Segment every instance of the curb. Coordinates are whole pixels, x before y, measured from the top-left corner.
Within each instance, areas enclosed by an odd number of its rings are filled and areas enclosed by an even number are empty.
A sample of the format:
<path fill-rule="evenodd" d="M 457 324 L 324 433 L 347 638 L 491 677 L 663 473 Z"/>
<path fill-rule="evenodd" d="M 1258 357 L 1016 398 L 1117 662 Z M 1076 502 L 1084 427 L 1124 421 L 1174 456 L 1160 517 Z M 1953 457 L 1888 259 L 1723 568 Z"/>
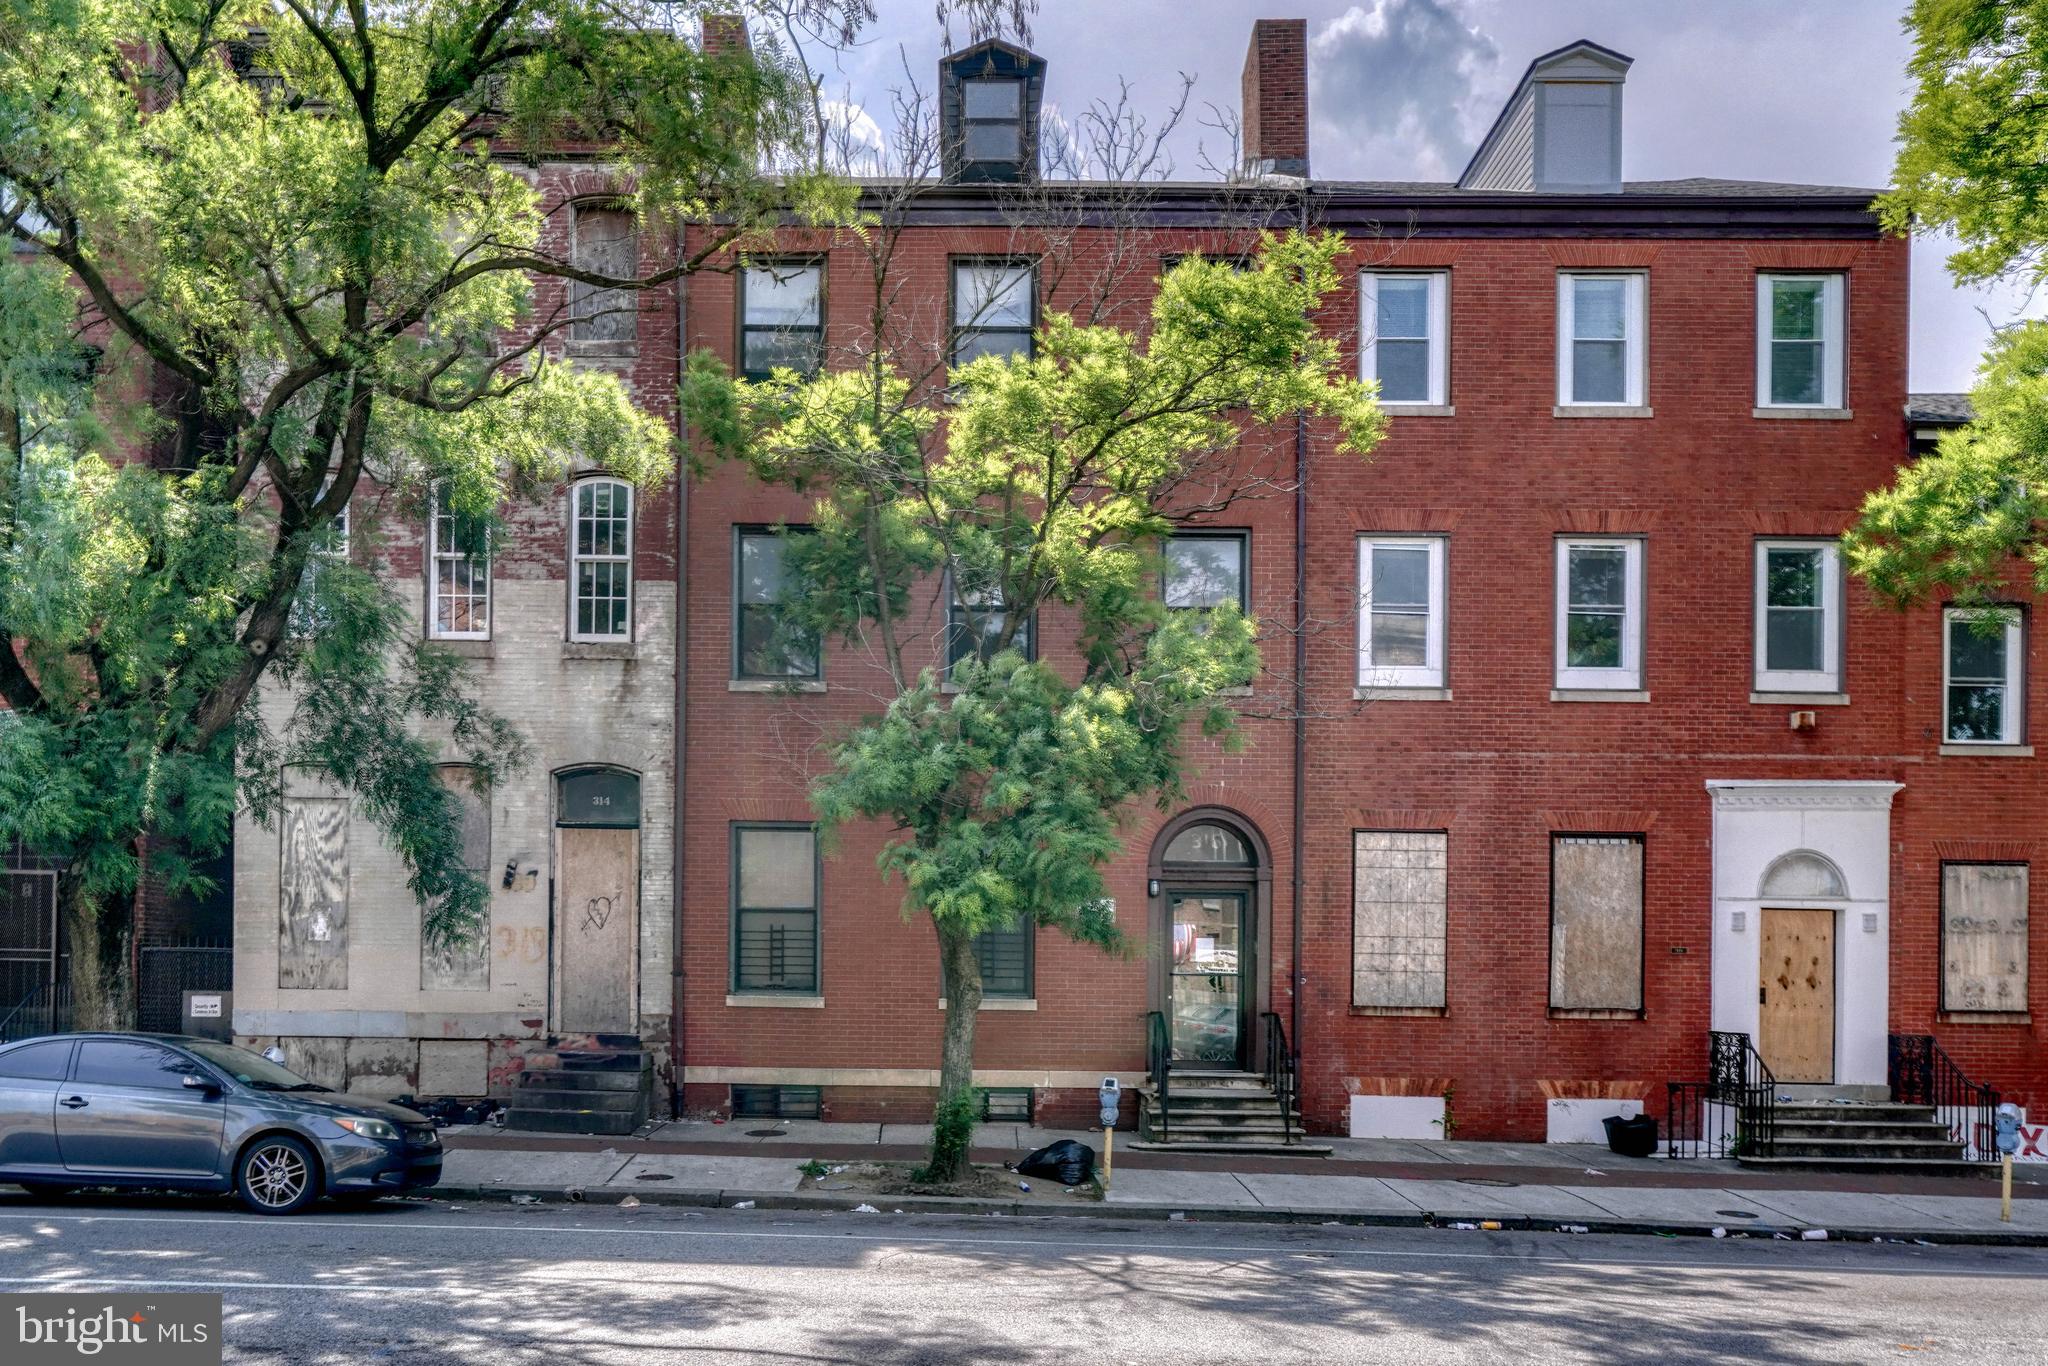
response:
<path fill-rule="evenodd" d="M 1747 1241 L 1775 1241 L 1777 1234 L 1796 1242 L 1808 1226 L 1749 1223 L 1739 1225 L 1611 1219 L 1566 1220 L 1510 1215 L 1368 1213 L 1291 1207 L 1211 1207 L 1163 1204 L 1109 1204 L 1093 1201 L 1054 1205 L 965 1197 L 907 1196 L 890 1198 L 884 1214 L 1121 1219 L 1152 1221 L 1365 1227 L 1432 1228 L 1455 1232 L 1454 1223 L 1491 1223 L 1508 1232 L 1566 1232 L 1711 1238 L 1716 1226 L 1730 1235 L 1749 1234 Z M 414 1197 L 508 1203 L 521 1196 L 549 1205 L 585 1204 L 615 1208 L 619 1197 L 634 1196 L 644 1206 L 733 1209 L 743 1204 L 759 1210 L 851 1212 L 877 1198 L 781 1191 L 599 1190 L 569 1195 L 560 1187 L 442 1185 L 415 1192 Z M 1828 1226 L 1827 1241 L 1915 1243 L 2012 1247 L 2048 1247 L 2048 1232 L 1947 1229 L 1845 1228 Z"/>

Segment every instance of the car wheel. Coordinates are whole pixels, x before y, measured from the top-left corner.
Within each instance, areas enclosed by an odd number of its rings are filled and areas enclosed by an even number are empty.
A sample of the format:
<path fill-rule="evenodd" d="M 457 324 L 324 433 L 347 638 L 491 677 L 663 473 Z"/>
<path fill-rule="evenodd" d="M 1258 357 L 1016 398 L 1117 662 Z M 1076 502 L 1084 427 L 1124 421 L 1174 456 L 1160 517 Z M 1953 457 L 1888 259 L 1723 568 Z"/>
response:
<path fill-rule="evenodd" d="M 46 1201 L 60 1200 L 75 1192 L 76 1187 L 64 1184 L 37 1182 L 19 1182 L 20 1187 L 33 1198 Z"/>
<path fill-rule="evenodd" d="M 259 1139 L 244 1152 L 237 1169 L 237 1189 L 245 1205 L 255 1212 L 268 1215 L 294 1214 L 306 1208 L 319 1197 L 319 1182 L 316 1163 L 310 1148 L 300 1140 L 280 1134 Z"/>

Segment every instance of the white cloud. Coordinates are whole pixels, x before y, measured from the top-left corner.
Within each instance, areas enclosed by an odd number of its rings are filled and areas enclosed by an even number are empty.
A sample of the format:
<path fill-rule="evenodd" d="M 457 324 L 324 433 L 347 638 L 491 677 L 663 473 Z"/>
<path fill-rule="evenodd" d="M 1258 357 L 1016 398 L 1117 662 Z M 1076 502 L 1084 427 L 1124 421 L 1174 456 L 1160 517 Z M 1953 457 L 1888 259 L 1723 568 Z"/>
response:
<path fill-rule="evenodd" d="M 845 100 L 826 100 L 821 103 L 828 147 L 833 151 L 836 160 L 843 157 L 847 170 L 854 174 L 878 174 L 884 171 L 890 158 L 889 142 L 878 123 L 860 104 Z"/>
<path fill-rule="evenodd" d="M 1376 0 L 1353 6 L 1315 31 L 1309 40 L 1311 163 L 1318 178 L 1422 179 L 1454 179 L 1497 109 L 1495 78 L 1501 60 L 1493 37 L 1465 19 L 1458 0 Z"/>

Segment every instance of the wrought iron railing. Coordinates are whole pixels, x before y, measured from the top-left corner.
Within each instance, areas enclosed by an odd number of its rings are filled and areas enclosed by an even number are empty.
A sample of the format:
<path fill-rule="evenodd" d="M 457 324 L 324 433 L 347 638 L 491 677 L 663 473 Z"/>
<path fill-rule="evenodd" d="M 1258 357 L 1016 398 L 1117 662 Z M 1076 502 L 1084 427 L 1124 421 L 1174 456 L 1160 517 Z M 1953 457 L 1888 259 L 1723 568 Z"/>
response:
<path fill-rule="evenodd" d="M 1672 1082 L 1667 1084 L 1667 1155 L 1673 1158 L 1771 1156 L 1775 1150 L 1778 1086 L 1774 1075 L 1745 1033 L 1710 1031 L 1708 1080 L 1704 1082 Z"/>
<path fill-rule="evenodd" d="M 1171 1050 L 1169 1034 L 1164 1012 L 1154 1011 L 1148 1014 L 1148 1071 L 1153 1089 L 1152 1110 L 1156 1131 L 1148 1136 L 1153 1142 L 1169 1142 L 1169 1098 Z"/>
<path fill-rule="evenodd" d="M 70 1030 L 72 1017 L 71 991 L 69 982 L 43 984 L 17 1002 L 5 1016 L 0 1018 L 0 1044 Z"/>
<path fill-rule="evenodd" d="M 1298 1060 L 1289 1050 L 1288 1041 L 1280 1015 L 1267 1011 L 1261 1018 L 1264 1026 L 1265 1048 L 1264 1080 L 1277 1099 L 1283 1126 L 1283 1142 L 1290 1144 L 1295 1140 L 1292 1127 L 1296 1103 Z"/>
<path fill-rule="evenodd" d="M 1961 1145 L 1965 1161 L 1996 1162 L 2000 1155 L 1991 1140 L 2000 1093 L 1988 1084 L 1971 1081 L 1931 1035 L 1893 1035 L 1888 1036 L 1887 1078 L 1892 1100 L 1897 1103 L 1932 1106 L 1938 1119 L 1947 1126 L 1951 1140 Z"/>

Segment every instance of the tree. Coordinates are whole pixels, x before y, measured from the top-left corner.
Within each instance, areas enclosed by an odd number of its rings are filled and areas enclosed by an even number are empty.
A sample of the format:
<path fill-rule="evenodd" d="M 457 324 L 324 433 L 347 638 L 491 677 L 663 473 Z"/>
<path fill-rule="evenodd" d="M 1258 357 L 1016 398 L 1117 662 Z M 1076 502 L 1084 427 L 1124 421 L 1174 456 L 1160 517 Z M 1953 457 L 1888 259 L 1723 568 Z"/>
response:
<path fill-rule="evenodd" d="M 791 630 L 874 645 L 883 711 L 835 741 L 812 800 L 826 839 L 857 821 L 882 821 L 891 832 L 880 866 L 904 885 L 904 913 L 929 917 L 937 936 L 947 1003 L 931 1179 L 955 1181 L 964 1169 L 975 1024 L 983 993 L 975 936 L 1024 920 L 1112 950 L 1123 942 L 1103 904 L 1102 864 L 1118 851 L 1120 820 L 1131 801 L 1171 801 L 1180 790 L 1189 731 L 1228 738 L 1234 720 L 1229 693 L 1258 669 L 1255 624 L 1232 607 L 1170 612 L 1158 599 L 1159 541 L 1186 516 L 1228 507 L 1249 463 L 1239 448 L 1245 431 L 1302 413 L 1331 419 L 1339 449 L 1363 456 L 1380 438 L 1383 420 L 1369 388 L 1344 372 L 1336 344 L 1316 331 L 1316 307 L 1337 284 L 1338 237 L 1266 236 L 1251 266 L 1191 256 L 1162 277 L 1139 326 L 1123 327 L 1049 313 L 1029 354 L 986 355 L 943 371 L 944 384 L 918 382 L 926 358 L 947 345 L 891 351 L 879 326 L 858 362 L 805 379 L 787 370 L 750 384 L 704 353 L 689 360 L 685 411 L 712 448 L 766 480 L 813 494 L 813 534 L 793 537 L 784 553 L 797 588 Z M 948 580 L 971 642 L 948 677 L 914 664 L 904 638 L 915 594 Z M 1080 671 L 1071 678 L 1020 648 L 1021 631 L 1053 604 L 1079 620 Z M 876 308 L 885 317 L 902 286 L 877 273 Z"/>
<path fill-rule="evenodd" d="M 225 847 L 237 805 L 270 812 L 282 765 L 311 764 L 351 790 L 406 860 L 430 941 L 475 935 L 487 892 L 461 865 L 457 820 L 433 768 L 445 744 L 491 783 L 522 758 L 520 737 L 475 698 L 460 661 L 417 640 L 399 598 L 371 572 L 328 560 L 339 518 L 368 481 L 422 506 L 430 491 L 476 535 L 486 535 L 502 500 L 551 485 L 582 460 L 650 485 L 674 471 L 673 432 L 609 374 L 560 362 L 562 334 L 573 322 L 637 309 L 643 292 L 699 268 L 670 232 L 629 272 L 581 269 L 552 241 L 544 203 L 515 162 L 561 142 L 606 148 L 619 199 L 650 225 L 709 222 L 707 253 L 742 238 L 771 211 L 843 212 L 825 176 L 762 177 L 762 164 L 806 161 L 815 135 L 794 63 L 777 52 L 703 51 L 680 36 L 700 7 L 643 0 L 281 0 L 0 0 L 0 237 L 12 239 L 0 282 L 0 758 L 0 846 L 16 840 L 59 860 L 80 1023 L 123 1021 L 129 898 L 145 874 L 173 891 L 200 883 L 199 860 Z M 253 705 L 265 685 L 291 692 L 290 721 L 270 734 Z M 579 286 L 538 295 L 544 276 Z"/>
<path fill-rule="evenodd" d="M 2048 279 L 2048 6 L 2039 0 L 1916 0 L 1906 22 L 1916 44 L 1908 68 L 1918 87 L 1900 122 L 1900 146 L 1892 190 L 1878 202 L 1886 227 L 1900 234 L 1917 228 L 1948 229 L 1961 240 L 1947 264 L 1959 284 L 2005 279 L 2037 289 Z M 1977 375 L 1973 424 L 1944 435 L 1935 453 L 1902 470 L 1890 486 L 1870 495 L 1844 546 L 1850 564 L 1882 596 L 1902 606 L 1938 593 L 1966 603 L 1987 604 L 2005 592 L 2017 559 L 2031 565 L 2036 587 L 2048 588 L 2048 539 L 2042 536 L 2048 496 L 2048 322 L 2028 319 L 1997 330 Z M 1984 614 L 1985 629 L 1995 629 L 1997 616 Z"/>

